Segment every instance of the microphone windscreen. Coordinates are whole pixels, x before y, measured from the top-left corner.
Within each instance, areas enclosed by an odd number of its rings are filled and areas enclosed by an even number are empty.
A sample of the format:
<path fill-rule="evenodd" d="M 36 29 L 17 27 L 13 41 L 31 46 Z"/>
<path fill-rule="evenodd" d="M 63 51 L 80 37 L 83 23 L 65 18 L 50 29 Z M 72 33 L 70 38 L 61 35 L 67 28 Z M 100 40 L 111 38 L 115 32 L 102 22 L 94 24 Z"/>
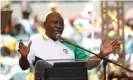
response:
<path fill-rule="evenodd" d="M 56 37 L 58 40 L 60 38 L 61 34 L 57 34 Z"/>

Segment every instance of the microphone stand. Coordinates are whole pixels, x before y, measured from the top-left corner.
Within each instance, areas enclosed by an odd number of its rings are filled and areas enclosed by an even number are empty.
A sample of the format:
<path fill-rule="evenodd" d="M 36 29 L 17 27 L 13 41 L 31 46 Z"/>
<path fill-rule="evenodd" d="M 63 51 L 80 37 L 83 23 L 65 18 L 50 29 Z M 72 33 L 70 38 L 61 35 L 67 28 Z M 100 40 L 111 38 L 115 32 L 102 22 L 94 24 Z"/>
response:
<path fill-rule="evenodd" d="M 100 57 L 98 58 L 105 60 L 103 61 L 104 75 L 104 80 L 106 80 L 106 66 L 108 62 L 116 65 L 130 72 L 133 72 L 133 71 L 120 65 L 115 62 L 111 60 L 109 60 L 109 59 L 94 53 L 94 52 L 88 50 L 79 46 L 68 41 L 62 38 L 58 40 L 62 43 L 64 43 L 64 42 L 72 45 L 79 48 L 92 54 L 98 57 Z"/>

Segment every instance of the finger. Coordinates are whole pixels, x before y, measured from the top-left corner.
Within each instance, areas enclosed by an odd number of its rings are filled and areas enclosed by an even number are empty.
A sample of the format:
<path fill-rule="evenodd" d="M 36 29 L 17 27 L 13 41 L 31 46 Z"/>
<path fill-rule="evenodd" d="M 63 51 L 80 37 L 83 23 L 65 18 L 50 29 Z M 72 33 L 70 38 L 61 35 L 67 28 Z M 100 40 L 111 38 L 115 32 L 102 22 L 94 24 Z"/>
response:
<path fill-rule="evenodd" d="M 118 40 L 116 43 L 112 44 L 112 47 L 118 46 Z"/>
<path fill-rule="evenodd" d="M 32 43 L 32 41 L 30 41 L 28 45 L 29 49 Z"/>
<path fill-rule="evenodd" d="M 22 40 L 20 40 L 19 47 L 20 49 L 21 47 L 21 49 L 25 47 L 24 42 L 23 44 Z"/>
<path fill-rule="evenodd" d="M 23 50 L 22 49 L 18 49 L 18 51 L 22 56 L 23 54 Z"/>
<path fill-rule="evenodd" d="M 116 43 L 112 44 L 112 46 L 118 46 L 118 40 Z"/>
<path fill-rule="evenodd" d="M 117 45 L 115 46 L 113 46 L 112 49 L 113 51 L 117 49 L 116 48 L 119 46 Z"/>
<path fill-rule="evenodd" d="M 20 42 L 19 45 L 19 47 L 23 46 L 24 44 Z"/>
<path fill-rule="evenodd" d="M 23 42 L 24 41 L 20 40 L 19 44 L 23 44 Z"/>
<path fill-rule="evenodd" d="M 111 40 L 110 43 L 111 45 L 115 43 L 117 41 L 115 40 Z"/>
<path fill-rule="evenodd" d="M 19 52 L 20 52 L 20 49 L 16 50 Z"/>
<path fill-rule="evenodd" d="M 21 53 L 23 51 L 20 49 L 18 49 L 18 52 Z"/>
<path fill-rule="evenodd" d="M 114 39 L 118 41 L 120 39 L 116 38 Z"/>
<path fill-rule="evenodd" d="M 22 42 L 22 39 L 19 41 Z"/>
<path fill-rule="evenodd" d="M 19 45 L 19 49 L 22 49 L 22 45 Z"/>
<path fill-rule="evenodd" d="M 113 40 L 111 43 L 112 46 L 114 46 L 119 43 L 118 42 L 117 40 Z"/>
<path fill-rule="evenodd" d="M 24 44 L 20 42 L 19 45 L 20 46 Z"/>
<path fill-rule="evenodd" d="M 19 48 L 21 49 L 25 46 L 23 44 L 19 44 Z"/>

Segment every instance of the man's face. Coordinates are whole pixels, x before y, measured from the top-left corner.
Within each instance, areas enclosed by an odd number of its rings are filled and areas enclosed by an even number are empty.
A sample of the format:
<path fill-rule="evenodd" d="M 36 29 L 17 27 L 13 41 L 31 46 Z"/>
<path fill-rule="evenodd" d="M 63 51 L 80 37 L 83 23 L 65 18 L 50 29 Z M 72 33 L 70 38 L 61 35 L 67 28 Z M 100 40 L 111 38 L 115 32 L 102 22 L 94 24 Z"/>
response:
<path fill-rule="evenodd" d="M 51 15 L 46 22 L 46 27 L 45 25 L 46 33 L 47 35 L 54 40 L 57 40 L 56 37 L 57 34 L 62 34 L 64 27 L 64 23 L 63 18 L 59 15 Z"/>

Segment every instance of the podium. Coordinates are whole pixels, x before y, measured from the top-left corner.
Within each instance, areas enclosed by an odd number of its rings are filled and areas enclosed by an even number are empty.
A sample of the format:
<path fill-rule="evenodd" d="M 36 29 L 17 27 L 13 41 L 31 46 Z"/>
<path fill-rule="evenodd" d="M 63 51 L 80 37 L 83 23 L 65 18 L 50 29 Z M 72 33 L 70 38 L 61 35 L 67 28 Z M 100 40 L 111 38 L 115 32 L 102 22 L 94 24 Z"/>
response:
<path fill-rule="evenodd" d="M 88 80 L 87 69 L 85 66 L 85 62 L 83 61 L 65 61 L 63 62 L 64 61 L 59 62 L 61 61 L 56 62 L 56 60 L 53 64 L 53 65 L 48 62 L 43 60 L 38 60 L 40 61 L 37 61 L 35 68 L 35 80 Z"/>

